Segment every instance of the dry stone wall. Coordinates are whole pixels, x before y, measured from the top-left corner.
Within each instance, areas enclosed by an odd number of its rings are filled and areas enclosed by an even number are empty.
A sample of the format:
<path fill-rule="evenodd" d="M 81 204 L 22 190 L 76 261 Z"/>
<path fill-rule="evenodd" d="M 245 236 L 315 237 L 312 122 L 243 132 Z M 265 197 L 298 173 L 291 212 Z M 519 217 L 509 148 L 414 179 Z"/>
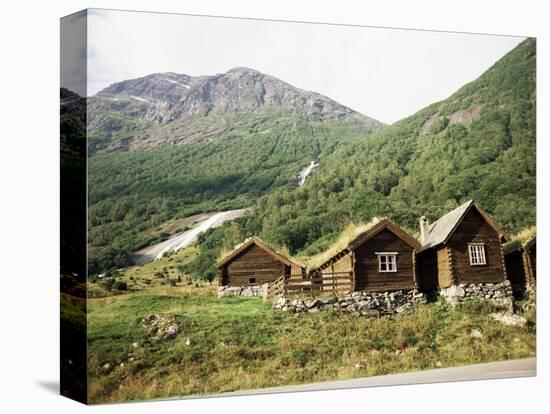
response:
<path fill-rule="evenodd" d="M 220 286 L 218 289 L 218 298 L 226 296 L 256 297 L 263 298 L 267 293 L 267 283 L 262 285 L 238 286 Z"/>
<path fill-rule="evenodd" d="M 453 285 L 447 288 L 441 290 L 440 294 L 447 302 L 453 305 L 459 304 L 469 300 L 486 300 L 500 307 L 511 309 L 513 308 L 513 290 L 510 281 L 507 280 L 501 283 L 467 284 Z"/>
<path fill-rule="evenodd" d="M 314 313 L 329 310 L 349 312 L 365 316 L 378 316 L 386 314 L 400 313 L 405 311 L 418 303 L 425 303 L 426 299 L 425 295 L 417 290 L 411 290 L 407 291 L 399 291 L 378 293 L 354 292 L 345 295 L 340 298 L 334 296 L 327 298 L 296 299 L 282 297 L 278 298 L 274 304 L 274 308 L 283 312 L 304 313 Z"/>

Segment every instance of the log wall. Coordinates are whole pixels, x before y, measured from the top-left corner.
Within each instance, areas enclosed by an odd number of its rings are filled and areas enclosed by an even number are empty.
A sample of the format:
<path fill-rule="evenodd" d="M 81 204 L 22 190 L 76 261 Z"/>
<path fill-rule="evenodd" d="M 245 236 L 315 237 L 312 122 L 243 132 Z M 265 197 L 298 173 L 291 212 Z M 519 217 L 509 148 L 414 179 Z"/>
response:
<path fill-rule="evenodd" d="M 463 284 L 492 283 L 498 283 L 503 282 L 506 278 L 504 262 L 504 257 L 498 232 L 486 222 L 476 209 L 471 209 L 463 219 L 453 233 L 447 244 L 452 253 L 452 265 L 451 269 L 456 283 Z M 486 265 L 470 265 L 468 243 L 484 243 L 485 247 Z"/>
<path fill-rule="evenodd" d="M 223 266 L 222 271 L 222 284 L 230 286 L 242 286 L 250 284 L 260 284 L 273 282 L 283 274 L 289 274 L 290 268 L 263 249 L 254 244 L 249 247 Z"/>
<path fill-rule="evenodd" d="M 416 288 L 413 257 L 414 249 L 389 230 L 383 229 L 354 250 L 355 260 L 354 272 L 355 280 L 355 290 L 363 290 L 371 292 L 380 292 L 396 290 L 410 290 Z M 397 272 L 379 272 L 378 258 L 375 252 L 397 252 Z"/>

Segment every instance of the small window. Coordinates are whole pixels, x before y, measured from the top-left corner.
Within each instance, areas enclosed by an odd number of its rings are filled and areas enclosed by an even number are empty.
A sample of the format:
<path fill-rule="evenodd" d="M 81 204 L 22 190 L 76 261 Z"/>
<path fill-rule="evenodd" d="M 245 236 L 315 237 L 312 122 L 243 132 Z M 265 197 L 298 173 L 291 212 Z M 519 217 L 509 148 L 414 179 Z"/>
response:
<path fill-rule="evenodd" d="M 249 284 L 255 284 L 256 282 L 256 278 L 249 278 Z"/>
<path fill-rule="evenodd" d="M 485 245 L 483 244 L 468 244 L 469 250 L 470 265 L 486 265 Z"/>
<path fill-rule="evenodd" d="M 379 272 L 397 272 L 397 253 L 387 253 L 384 252 L 380 253 L 376 253 L 378 257 L 379 267 Z"/>

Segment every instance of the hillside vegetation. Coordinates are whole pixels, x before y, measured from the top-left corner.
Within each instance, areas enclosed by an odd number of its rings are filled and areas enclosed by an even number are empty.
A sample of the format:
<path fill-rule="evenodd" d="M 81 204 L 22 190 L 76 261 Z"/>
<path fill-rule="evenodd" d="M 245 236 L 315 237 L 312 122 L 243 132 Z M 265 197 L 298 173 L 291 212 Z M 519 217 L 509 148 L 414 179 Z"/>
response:
<path fill-rule="evenodd" d="M 157 227 L 169 220 L 201 212 L 216 211 L 252 206 L 258 198 L 280 188 L 296 188 L 298 172 L 312 160 L 325 158 L 341 145 L 369 134 L 370 130 L 359 122 L 320 121 L 283 113 L 239 114 L 232 117 L 232 130 L 217 136 L 215 140 L 200 141 L 190 144 L 97 155 L 89 159 L 90 273 L 128 264 L 128 253 L 160 240 L 162 235 Z"/>
<path fill-rule="evenodd" d="M 490 305 L 476 302 L 456 308 L 437 303 L 420 306 L 408 313 L 377 319 L 364 318 L 345 313 L 323 312 L 312 314 L 291 314 L 276 311 L 259 300 L 235 297 L 216 299 L 216 287 L 198 286 L 161 286 L 134 293 L 89 300 L 88 310 L 89 390 L 90 400 L 95 403 L 139 400 L 189 395 L 199 395 L 248 389 L 380 375 L 534 356 L 536 348 L 535 314 L 524 314 L 529 320 L 528 326 L 505 326 L 492 320 L 489 314 L 494 310 Z M 139 322 L 151 313 L 175 316 L 181 329 L 174 339 L 151 343 Z M 481 332 L 483 337 L 472 337 L 472 329 Z"/>
<path fill-rule="evenodd" d="M 292 252 L 299 251 L 340 230 L 349 222 L 367 221 L 376 216 L 388 216 L 400 224 L 415 229 L 420 215 L 427 215 L 432 221 L 469 199 L 474 199 L 493 216 L 506 232 L 514 233 L 535 223 L 536 169 L 535 41 L 531 39 L 519 45 L 478 79 L 462 88 L 445 101 L 435 104 L 350 146 L 343 146 L 322 163 L 316 175 L 303 187 L 290 191 L 281 191 L 258 200 L 255 210 L 258 216 L 251 230 L 276 243 L 287 245 Z"/>
<path fill-rule="evenodd" d="M 421 215 L 427 215 L 432 221 L 469 199 L 474 199 L 509 233 L 516 233 L 535 224 L 536 186 L 536 43 L 529 38 L 505 56 L 479 78 L 463 87 L 446 100 L 434 104 L 386 128 L 353 118 L 342 121 L 337 117 L 322 119 L 306 112 L 301 114 L 271 107 L 267 111 L 230 113 L 232 129 L 183 145 L 96 155 L 90 159 L 91 273 L 127 264 L 128 253 L 162 238 L 159 226 L 168 220 L 199 212 L 252 206 L 251 214 L 200 237 L 200 254 L 188 267 L 199 278 L 212 273 L 212 265 L 222 248 L 228 248 L 248 236 L 256 235 L 280 248 L 288 248 L 292 255 L 312 256 L 325 250 L 350 223 L 368 222 L 374 217 L 387 217 L 404 227 L 414 230 Z M 312 160 L 319 160 L 319 167 L 301 188 L 296 186 L 296 174 Z"/>
<path fill-rule="evenodd" d="M 199 278 L 209 271 L 207 261 L 219 252 L 223 243 L 237 243 L 236 238 L 255 234 L 277 246 L 286 246 L 292 254 L 306 257 L 321 253 L 335 242 L 342 231 L 352 223 L 368 222 L 375 217 L 387 217 L 409 230 L 416 231 L 419 217 L 425 214 L 432 221 L 470 199 L 475 199 L 510 235 L 535 225 L 536 203 L 536 42 L 529 38 L 505 56 L 479 78 L 463 87 L 446 100 L 433 104 L 413 115 L 353 143 L 338 146 L 332 154 L 321 162 L 317 173 L 300 188 L 282 189 L 260 198 L 254 206 L 254 216 L 240 220 L 238 232 L 229 225 L 209 232 L 200 239 L 200 254 L 190 268 Z"/>

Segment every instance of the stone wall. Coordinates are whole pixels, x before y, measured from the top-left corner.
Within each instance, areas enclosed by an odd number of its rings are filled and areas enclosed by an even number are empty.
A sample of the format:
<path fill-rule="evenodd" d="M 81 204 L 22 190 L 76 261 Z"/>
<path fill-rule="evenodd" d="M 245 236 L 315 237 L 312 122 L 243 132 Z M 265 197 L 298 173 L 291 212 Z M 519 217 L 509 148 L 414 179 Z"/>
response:
<path fill-rule="evenodd" d="M 524 297 L 525 301 L 523 305 L 523 309 L 524 311 L 528 311 L 535 310 L 536 308 L 536 285 L 532 284 L 528 284 L 525 286 Z"/>
<path fill-rule="evenodd" d="M 507 280 L 501 283 L 469 284 L 453 285 L 447 288 L 441 290 L 440 294 L 447 302 L 453 305 L 461 303 L 465 301 L 476 299 L 487 300 L 495 305 L 507 308 L 512 309 L 513 305 L 513 290 L 510 281 Z"/>
<path fill-rule="evenodd" d="M 267 283 L 262 285 L 238 286 L 220 286 L 218 289 L 218 298 L 226 296 L 256 297 L 262 298 L 266 295 L 267 291 Z"/>
<path fill-rule="evenodd" d="M 385 314 L 399 313 L 408 309 L 417 303 L 425 303 L 426 299 L 424 294 L 416 290 L 401 291 L 378 293 L 354 292 L 350 293 L 339 298 L 335 296 L 327 298 L 295 299 L 281 297 L 277 299 L 274 305 L 274 309 L 286 312 L 305 313 L 315 313 L 320 311 L 329 310 L 349 312 L 365 316 L 379 316 Z"/>

